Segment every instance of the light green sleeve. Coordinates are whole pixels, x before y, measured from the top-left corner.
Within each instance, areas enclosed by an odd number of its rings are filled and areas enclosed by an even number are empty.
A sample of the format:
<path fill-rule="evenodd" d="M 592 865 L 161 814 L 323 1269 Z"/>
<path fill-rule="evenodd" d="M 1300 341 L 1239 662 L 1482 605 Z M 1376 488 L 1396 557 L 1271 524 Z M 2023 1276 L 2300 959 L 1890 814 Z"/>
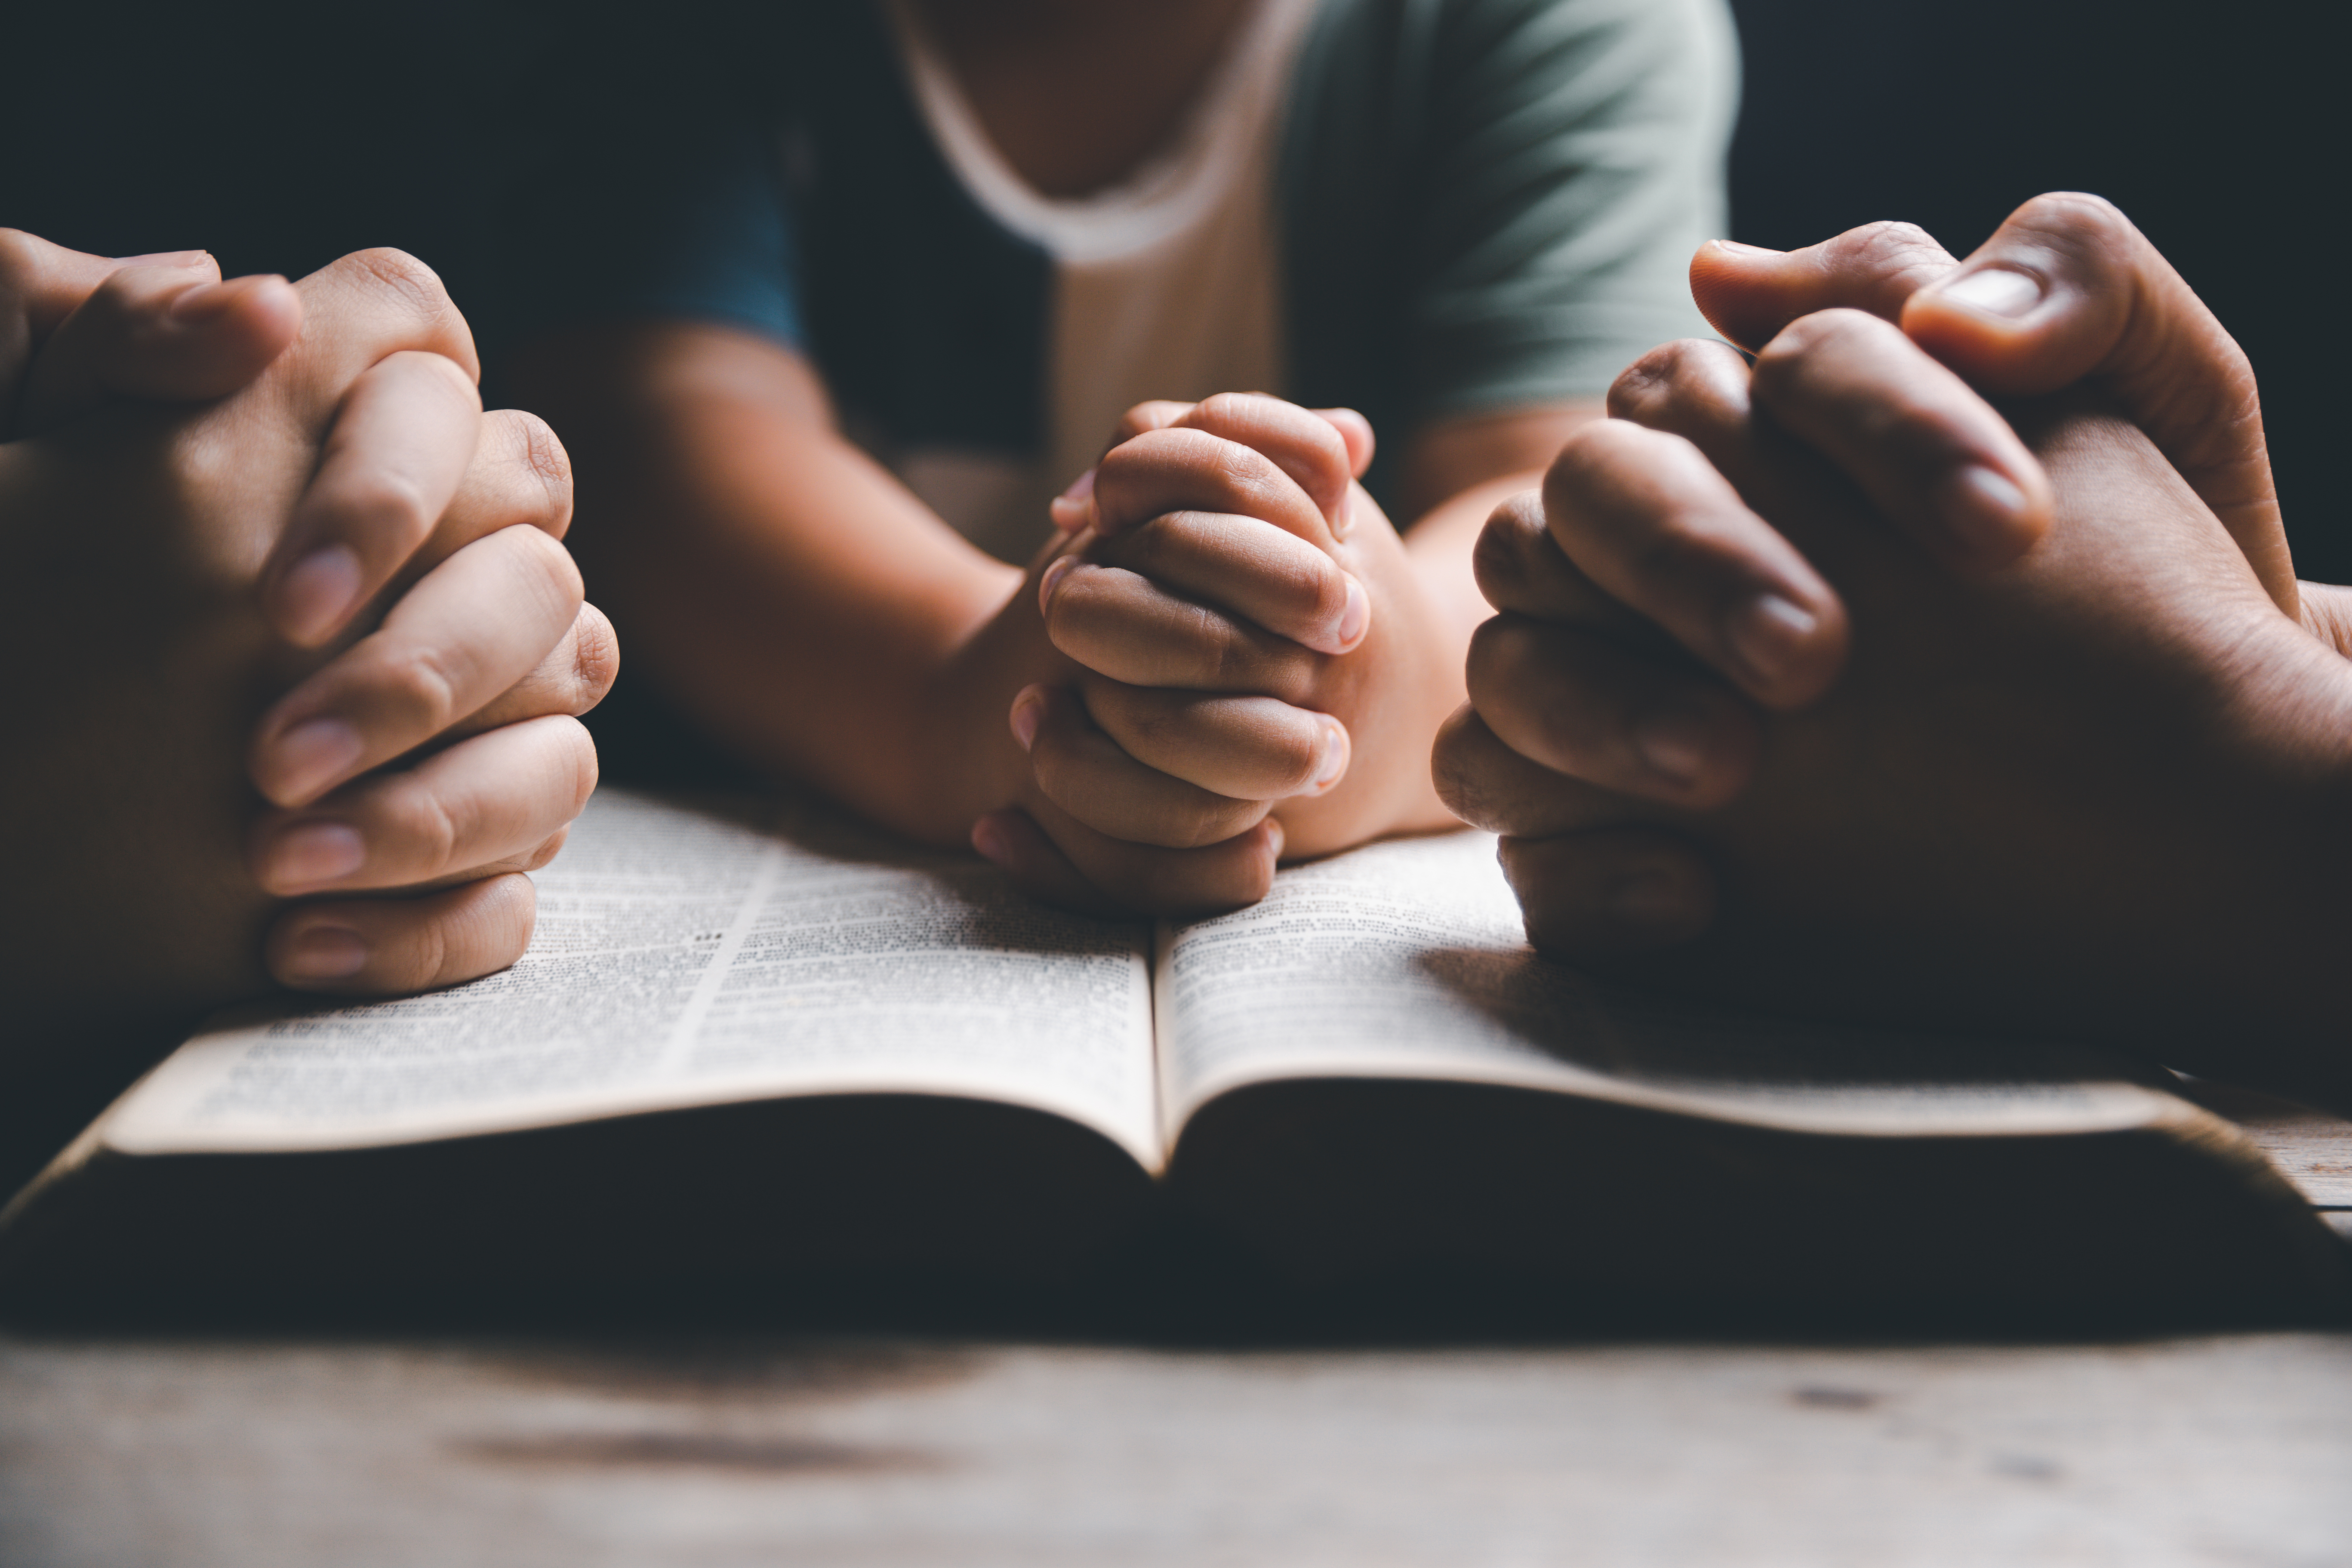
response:
<path fill-rule="evenodd" d="M 1687 295 L 1687 261 L 1701 241 L 1725 234 L 1724 166 L 1738 91 L 1737 40 L 1723 0 L 1326 0 L 1300 56 L 1285 136 L 1280 192 L 1294 393 L 1308 402 L 1364 405 L 1394 440 L 1433 416 L 1597 397 L 1631 359 L 1655 343 L 1706 331 Z"/>

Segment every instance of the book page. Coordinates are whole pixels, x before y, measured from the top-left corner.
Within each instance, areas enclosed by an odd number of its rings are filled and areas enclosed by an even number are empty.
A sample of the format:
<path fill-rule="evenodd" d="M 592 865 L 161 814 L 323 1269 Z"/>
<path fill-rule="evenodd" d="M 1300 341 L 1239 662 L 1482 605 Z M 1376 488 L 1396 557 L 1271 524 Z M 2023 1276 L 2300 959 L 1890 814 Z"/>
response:
<path fill-rule="evenodd" d="M 1171 1131 L 1209 1098 L 1249 1082 L 1318 1077 L 1427 1078 L 1547 1089 L 1681 1113 L 1805 1131 L 1893 1136 L 2099 1130 L 2199 1114 L 2149 1084 L 2154 1075 L 2106 1052 L 1908 1037 L 1739 1016 L 1606 988 L 1532 952 L 1489 834 L 1465 833 L 1381 844 L 1278 873 L 1270 897 L 1252 910 L 1160 931 L 1156 987 L 1163 1104 Z"/>
<path fill-rule="evenodd" d="M 2227 1119 L 2261 1150 L 2284 1177 L 2317 1208 L 2352 1212 L 2352 1121 L 2314 1106 L 2237 1086 L 2179 1074 L 2184 1096 Z"/>
<path fill-rule="evenodd" d="M 185 1044 L 110 1114 L 102 1134 L 113 1147 L 138 1153 L 356 1147 L 543 1125 L 625 1112 L 806 1093 L 907 1090 L 994 1099 L 1062 1113 L 1104 1132 L 1155 1170 L 1160 1163 L 1145 930 L 1036 907 L 977 858 L 910 850 L 810 807 L 787 808 L 782 831 L 766 833 L 723 816 L 612 790 L 598 792 L 555 863 L 537 875 L 540 916 L 530 951 L 511 970 L 442 992 L 390 1002 L 236 1019 Z"/>

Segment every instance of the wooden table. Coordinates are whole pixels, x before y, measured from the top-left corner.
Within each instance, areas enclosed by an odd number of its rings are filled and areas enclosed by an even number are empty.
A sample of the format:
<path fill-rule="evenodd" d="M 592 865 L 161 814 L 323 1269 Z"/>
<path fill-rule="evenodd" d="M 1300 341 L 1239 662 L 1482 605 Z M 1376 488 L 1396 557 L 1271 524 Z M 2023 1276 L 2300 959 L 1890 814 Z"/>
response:
<path fill-rule="evenodd" d="M 2352 1335 L 2280 1333 L 2067 1346 L 1587 1342 L 1518 1349 L 1247 1352 L 746 1337 L 496 1341 L 0 1340 L 0 1561 L 12 1568 L 369 1568 L 376 1563 L 494 1568 L 801 1563 L 1043 1568 L 1059 1564 L 1607 1565 L 2273 1564 L 2352 1564 Z"/>
<path fill-rule="evenodd" d="M 0 1331 L 0 1568 L 687 1568 L 786 1563 L 956 1568 L 1151 1565 L 1791 1568 L 2119 1563 L 2352 1567 L 2352 1332 L 2247 1333 L 2100 1343 L 1856 1343 L 1591 1337 L 1516 1347 L 1190 1349 L 1116 1338 L 1057 1344 L 906 1333 L 883 1339 L 616 1328 L 575 1332 L 273 1336 Z M 2352 1124 L 2242 1096 L 2223 1103 L 2318 1205 L 2352 1205 Z M 2352 1238 L 2352 1207 L 2330 1215 Z"/>

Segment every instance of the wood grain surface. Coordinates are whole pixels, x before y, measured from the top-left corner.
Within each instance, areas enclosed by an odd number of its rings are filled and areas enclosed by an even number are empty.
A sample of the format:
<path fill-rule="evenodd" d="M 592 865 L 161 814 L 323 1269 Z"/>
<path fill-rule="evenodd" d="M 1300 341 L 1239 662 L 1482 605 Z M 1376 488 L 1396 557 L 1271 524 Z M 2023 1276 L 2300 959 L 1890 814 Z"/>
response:
<path fill-rule="evenodd" d="M 574 1567 L 799 1563 L 1050 1568 L 1062 1564 L 1669 1565 L 2133 1564 L 2352 1564 L 2352 1334 L 2189 1337 L 2110 1345 L 1830 1345 L 1605 1342 L 1520 1349 L 1234 1352 L 710 1337 L 413 1342 L 0 1338 L 0 1561 L 11 1568 Z"/>

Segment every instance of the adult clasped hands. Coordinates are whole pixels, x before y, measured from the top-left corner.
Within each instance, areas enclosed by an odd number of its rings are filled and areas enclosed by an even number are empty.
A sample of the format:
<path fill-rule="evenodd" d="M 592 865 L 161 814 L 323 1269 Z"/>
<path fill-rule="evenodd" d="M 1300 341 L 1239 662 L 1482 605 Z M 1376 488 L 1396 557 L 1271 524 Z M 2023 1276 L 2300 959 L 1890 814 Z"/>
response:
<path fill-rule="evenodd" d="M 1694 293 L 1714 324 L 1756 359 L 1719 343 L 1677 342 L 1644 357 L 1612 389 L 1609 419 L 1577 433 L 1534 495 L 1500 510 L 1481 541 L 1480 581 L 1499 614 L 1474 643 L 1466 707 L 1442 735 L 1434 764 L 1442 794 L 1462 816 L 1504 834 L 1503 857 L 1538 947 L 1656 984 L 1808 1014 L 2107 1039 L 2187 1068 L 2350 1104 L 2335 975 L 2352 920 L 2341 897 L 2352 786 L 2352 676 L 2345 591 L 2294 582 L 2246 358 L 2164 259 L 2105 202 L 2058 195 L 2031 202 L 1963 264 L 1913 228 L 1882 224 L 1793 254 L 1710 245 L 1693 263 Z"/>
<path fill-rule="evenodd" d="M 510 963 L 529 941 L 535 904 L 527 872 L 552 857 L 596 781 L 594 748 L 576 717 L 601 699 L 616 668 L 616 644 L 561 542 L 572 510 L 568 459 L 546 425 L 528 414 L 481 410 L 471 335 L 432 272 L 398 251 L 360 252 L 303 279 L 223 279 L 202 252 L 109 260 L 0 230 L 0 526 L 7 530 L 0 639 L 16 684 L 0 822 L 9 878 L 0 913 L 0 977 L 31 1055 L 46 1037 L 176 1015 L 280 984 L 350 995 L 394 994 L 471 978 Z"/>

